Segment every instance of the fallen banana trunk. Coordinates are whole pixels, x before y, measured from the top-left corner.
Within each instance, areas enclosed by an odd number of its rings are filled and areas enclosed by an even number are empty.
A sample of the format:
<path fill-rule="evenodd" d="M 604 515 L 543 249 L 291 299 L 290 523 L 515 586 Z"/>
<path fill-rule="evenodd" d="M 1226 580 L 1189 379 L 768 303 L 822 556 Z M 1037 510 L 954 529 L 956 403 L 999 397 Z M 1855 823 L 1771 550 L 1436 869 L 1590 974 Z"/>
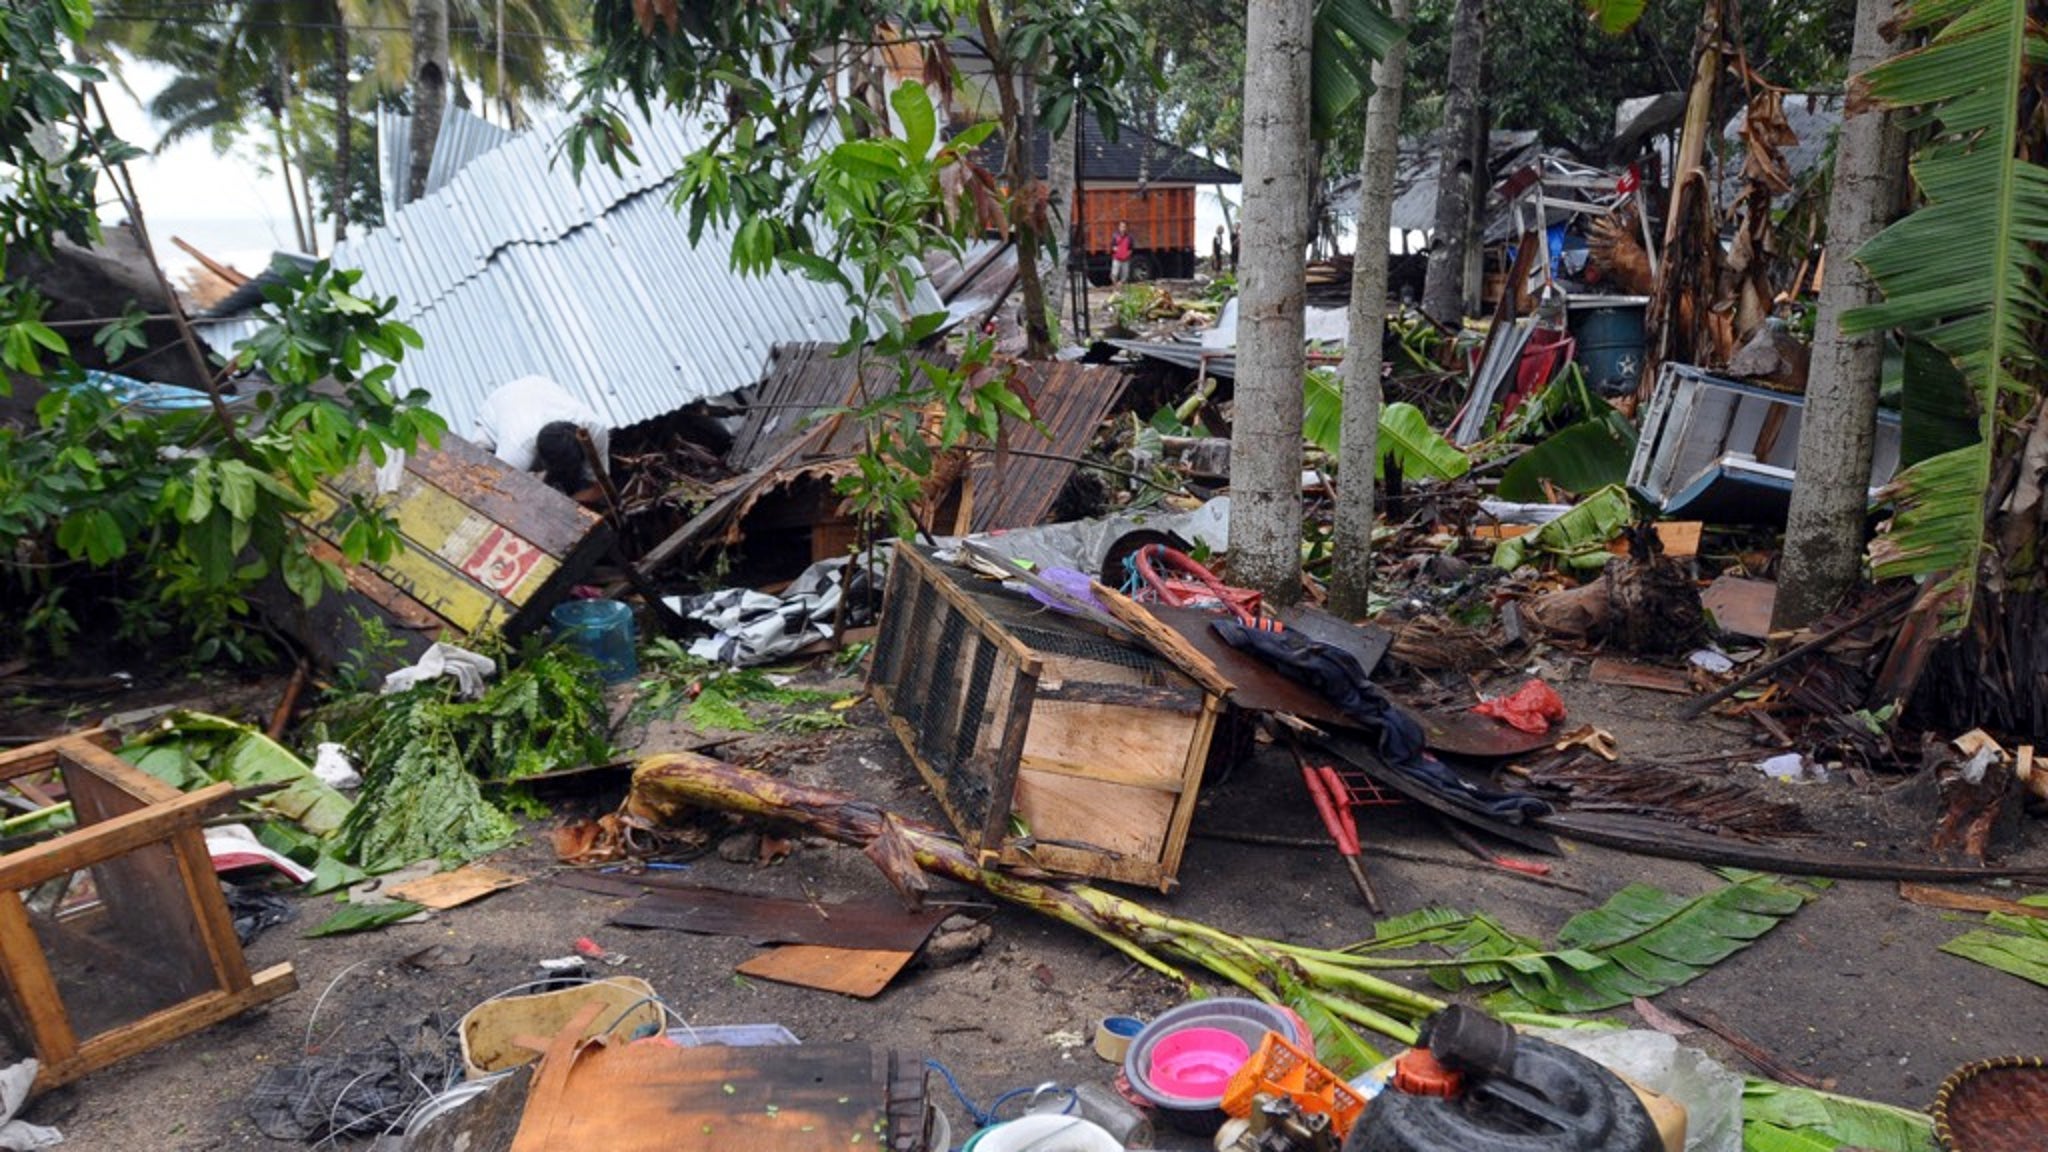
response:
<path fill-rule="evenodd" d="M 837 842 L 861 848 L 905 897 L 915 902 L 931 875 L 966 883 L 1087 932 L 1147 968 L 1194 990 L 1194 983 L 1177 964 L 1196 965 L 1266 1002 L 1287 1003 L 1301 1012 L 1318 1034 L 1358 1060 L 1377 1063 L 1378 1054 L 1355 1034 L 1358 1026 L 1407 1044 L 1415 1042 L 1415 1024 L 1446 1003 L 1359 970 L 1376 965 L 1361 956 L 1233 935 L 1201 923 L 1167 915 L 1100 889 L 982 868 L 960 843 L 931 826 L 907 820 L 853 796 L 796 784 L 740 769 L 698 754 L 682 753 L 646 757 L 635 770 L 627 815 L 659 823 L 675 823 L 693 811 L 720 811 L 785 822 Z"/>

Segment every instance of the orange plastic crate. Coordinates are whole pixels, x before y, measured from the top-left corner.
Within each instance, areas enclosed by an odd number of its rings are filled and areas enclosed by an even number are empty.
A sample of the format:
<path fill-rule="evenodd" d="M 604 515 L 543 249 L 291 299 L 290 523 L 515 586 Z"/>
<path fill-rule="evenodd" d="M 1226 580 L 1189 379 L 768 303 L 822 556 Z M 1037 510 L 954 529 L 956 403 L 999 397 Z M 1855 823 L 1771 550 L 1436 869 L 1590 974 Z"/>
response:
<path fill-rule="evenodd" d="M 1330 1115 L 1333 1132 L 1341 1142 L 1367 1104 L 1342 1078 L 1317 1062 L 1311 1053 L 1303 1050 L 1276 1033 L 1268 1032 L 1251 1059 L 1233 1075 L 1226 1088 L 1221 1107 L 1229 1117 L 1248 1118 L 1256 1095 L 1285 1095 L 1305 1112 Z"/>

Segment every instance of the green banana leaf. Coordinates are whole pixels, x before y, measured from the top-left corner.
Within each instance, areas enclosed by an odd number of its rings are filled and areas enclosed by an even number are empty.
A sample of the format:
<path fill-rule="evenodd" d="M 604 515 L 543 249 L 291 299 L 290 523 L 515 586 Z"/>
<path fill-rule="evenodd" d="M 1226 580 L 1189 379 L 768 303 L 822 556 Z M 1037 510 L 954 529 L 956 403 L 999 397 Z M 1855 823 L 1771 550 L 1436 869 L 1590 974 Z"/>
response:
<path fill-rule="evenodd" d="M 1913 125 L 1928 131 L 1911 167 L 1925 204 L 1872 239 L 1856 255 L 1884 293 L 1884 301 L 1845 315 L 1845 332 L 1901 328 L 1932 343 L 1961 371 L 1977 426 L 1973 443 L 1925 457 L 1899 473 L 1884 493 L 1896 514 L 1871 549 L 1872 572 L 1879 578 L 1934 577 L 1942 629 L 1954 632 L 1968 619 L 1985 544 L 1984 513 L 2002 404 L 2011 395 L 2033 395 L 2014 373 L 2037 362 L 2031 336 L 2048 318 L 2048 305 L 2037 286 L 2045 267 L 2037 246 L 2048 236 L 2048 170 L 2019 158 L 2023 103 L 2015 98 L 2048 50 L 2048 36 L 2031 21 L 2026 0 L 1917 0 L 1902 22 L 1906 31 L 1930 36 L 1922 46 L 1892 58 L 1863 76 L 1872 97 L 1894 107 L 1918 109 Z"/>
<path fill-rule="evenodd" d="M 1347 950 L 1362 955 L 1434 943 L 1453 959 L 1418 963 L 1440 987 L 1454 992 L 1469 987 L 1505 986 L 1488 998 L 1487 1007 L 1496 1012 L 1584 1013 L 1608 1009 L 1685 984 L 1719 961 L 1749 945 L 1803 905 L 1810 894 L 1758 873 L 1734 873 L 1731 883 L 1690 900 L 1639 883 L 1623 889 L 1600 908 L 1579 914 L 1565 924 L 1554 949 L 1510 932 L 1486 916 L 1428 910 L 1379 925 L 1374 940 Z"/>
<path fill-rule="evenodd" d="M 1907 339 L 1901 352 L 1900 429 L 1901 466 L 1908 466 L 1950 451 L 1966 448 L 1977 442 L 1979 427 L 1971 409 L 1973 402 L 1962 374 L 1948 356 L 1923 339 Z"/>
<path fill-rule="evenodd" d="M 1470 470 L 1471 462 L 1466 455 L 1433 429 L 1419 408 L 1405 402 L 1386 405 L 1382 410 L 1379 426 L 1379 474 L 1384 474 L 1386 460 L 1390 457 L 1397 461 L 1403 476 L 1409 479 L 1451 480 L 1463 476 Z"/>
<path fill-rule="evenodd" d="M 1932 1122 L 1928 1115 L 1889 1105 L 1751 1077 L 1744 1082 L 1743 1103 L 1745 1152 L 1831 1152 L 1840 1147 L 1868 1148 L 1877 1152 L 1935 1152 Z"/>
<path fill-rule="evenodd" d="M 1943 945 L 1941 951 L 1966 958 L 2048 988 L 2048 920 L 1992 912 L 1986 919 L 1986 928 L 1971 931 Z M 2019 901 L 2027 906 L 2048 908 L 2048 897 L 2032 896 Z"/>
<path fill-rule="evenodd" d="M 1471 468 L 1470 458 L 1433 429 L 1420 409 L 1408 403 L 1394 403 L 1382 407 L 1378 438 L 1379 474 L 1383 476 L 1387 457 L 1396 459 L 1405 478 L 1447 480 L 1464 476 Z M 1316 369 L 1305 376 L 1303 436 L 1310 444 L 1333 457 L 1339 454 L 1343 401 L 1340 378 L 1332 370 Z"/>
<path fill-rule="evenodd" d="M 1632 29 L 1639 20 L 1646 8 L 1646 0 L 1584 0 L 1583 7 L 1605 35 L 1618 36 Z"/>
<path fill-rule="evenodd" d="M 1316 7 L 1311 33 L 1311 133 L 1322 141 L 1354 130 L 1362 114 L 1362 106 L 1373 90 L 1372 66 L 1406 35 L 1406 29 L 1387 14 L 1380 0 L 1320 0 Z"/>
<path fill-rule="evenodd" d="M 304 934 L 307 939 L 347 934 L 375 929 L 407 918 L 425 910 L 423 906 L 415 903 L 394 900 L 386 903 L 363 905 L 350 904 L 344 906 L 326 920 Z"/>
<path fill-rule="evenodd" d="M 1625 482 L 1636 446 L 1633 438 L 1621 439 L 1603 422 L 1588 421 L 1569 426 L 1522 454 L 1503 473 L 1497 492 L 1501 499 L 1519 502 L 1540 502 L 1548 498 L 1541 483 L 1547 480 L 1554 487 L 1578 495 Z"/>
<path fill-rule="evenodd" d="M 1605 547 L 1629 522 L 1635 511 L 1626 491 L 1618 484 L 1594 492 L 1565 514 L 1530 533 L 1500 541 L 1491 563 L 1504 571 L 1512 571 L 1526 562 L 1531 554 L 1539 551 L 1555 555 L 1568 567 L 1581 570 L 1602 569 L 1611 557 Z"/>
<path fill-rule="evenodd" d="M 328 837 L 337 831 L 353 807 L 351 800 L 315 776 L 303 760 L 259 730 L 227 719 L 195 711 L 181 711 L 170 714 L 163 725 L 139 737 L 120 752 L 143 770 L 185 791 L 213 781 L 226 781 L 242 787 L 283 782 L 286 786 L 251 803 L 254 808 L 280 813 L 317 837 Z"/>

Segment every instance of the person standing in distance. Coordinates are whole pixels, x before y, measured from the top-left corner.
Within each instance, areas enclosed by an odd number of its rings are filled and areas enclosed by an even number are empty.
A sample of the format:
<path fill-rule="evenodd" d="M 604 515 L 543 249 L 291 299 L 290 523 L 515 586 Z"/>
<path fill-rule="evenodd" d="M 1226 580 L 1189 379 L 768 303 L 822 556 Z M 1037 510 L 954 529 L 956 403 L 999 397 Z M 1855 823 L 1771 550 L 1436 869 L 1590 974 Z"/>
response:
<path fill-rule="evenodd" d="M 1129 232 L 1125 221 L 1119 220 L 1111 240 L 1111 283 L 1117 285 L 1129 283 L 1130 273 L 1130 264 L 1133 253 L 1133 239 Z"/>

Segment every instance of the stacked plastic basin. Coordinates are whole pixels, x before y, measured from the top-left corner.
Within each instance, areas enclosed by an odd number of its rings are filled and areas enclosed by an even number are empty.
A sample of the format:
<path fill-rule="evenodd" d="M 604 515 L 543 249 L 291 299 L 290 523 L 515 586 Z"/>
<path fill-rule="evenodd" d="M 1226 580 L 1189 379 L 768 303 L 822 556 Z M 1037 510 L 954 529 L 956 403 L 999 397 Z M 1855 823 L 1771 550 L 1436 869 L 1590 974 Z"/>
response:
<path fill-rule="evenodd" d="M 1166 1012 L 1146 1026 L 1133 1041 L 1124 1059 L 1124 1073 L 1134 1093 L 1158 1110 L 1162 1119 L 1177 1130 L 1200 1135 L 1213 1134 L 1226 1119 L 1221 1106 L 1230 1071 L 1217 1062 L 1221 1054 L 1238 1052 L 1231 1038 L 1243 1044 L 1237 1064 L 1256 1051 L 1266 1032 L 1277 1032 L 1306 1049 L 1314 1043 L 1304 1023 L 1289 1010 L 1248 999 L 1222 998 L 1186 1003 Z M 1206 1086 L 1197 1091 L 1184 1087 L 1192 1082 Z M 1213 1082 L 1213 1094 L 1205 1087 Z"/>

